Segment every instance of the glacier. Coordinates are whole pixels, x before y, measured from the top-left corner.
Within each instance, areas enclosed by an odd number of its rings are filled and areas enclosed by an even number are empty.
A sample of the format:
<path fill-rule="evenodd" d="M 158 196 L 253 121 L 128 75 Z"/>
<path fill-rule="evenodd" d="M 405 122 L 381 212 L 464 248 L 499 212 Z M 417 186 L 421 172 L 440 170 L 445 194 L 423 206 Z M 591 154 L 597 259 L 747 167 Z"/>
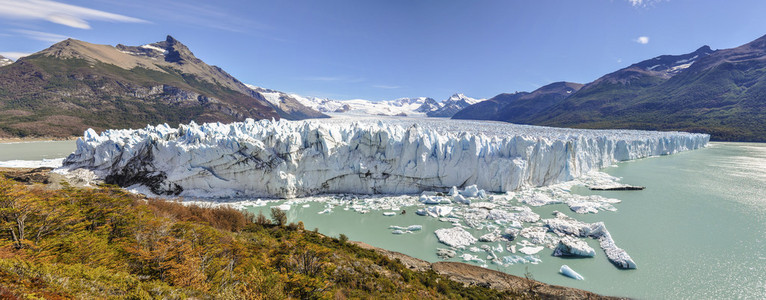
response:
<path fill-rule="evenodd" d="M 135 130 L 107 130 L 100 134 L 89 128 L 77 142 L 77 150 L 63 161 L 63 166 L 71 170 L 82 168 L 89 169 L 106 182 L 160 195 L 174 195 L 198 197 L 263 197 L 292 198 L 328 193 L 381 194 L 411 194 L 426 191 L 454 192 L 453 187 L 465 189 L 459 194 L 472 194 L 479 190 L 498 193 L 565 182 L 620 161 L 663 155 L 705 147 L 710 139 L 706 134 L 625 130 L 582 130 L 508 124 L 498 122 L 427 119 L 382 118 L 304 120 L 300 121 L 249 120 L 229 124 L 213 123 L 180 125 L 175 129 L 166 124 Z M 542 198 L 534 198 L 530 204 L 537 204 Z"/>

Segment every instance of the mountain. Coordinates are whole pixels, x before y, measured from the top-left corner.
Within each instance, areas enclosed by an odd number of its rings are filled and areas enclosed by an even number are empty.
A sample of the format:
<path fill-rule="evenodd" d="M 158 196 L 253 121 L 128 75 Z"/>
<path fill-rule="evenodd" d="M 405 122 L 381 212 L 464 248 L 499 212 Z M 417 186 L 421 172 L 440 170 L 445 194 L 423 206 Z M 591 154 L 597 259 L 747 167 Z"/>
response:
<path fill-rule="evenodd" d="M 459 111 L 467 107 L 477 103 L 481 101 L 473 98 L 468 97 L 463 94 L 454 94 L 446 100 L 442 102 L 439 108 L 431 111 L 427 113 L 427 116 L 432 117 L 442 117 L 449 118 L 456 114 Z"/>
<path fill-rule="evenodd" d="M 246 84 L 246 85 L 250 90 L 250 95 L 260 100 L 268 102 L 271 106 L 275 108 L 282 118 L 293 120 L 313 118 L 327 118 L 328 116 L 310 107 L 303 105 L 297 96 L 274 90 L 268 89 Z"/>
<path fill-rule="evenodd" d="M 12 64 L 13 62 L 12 60 L 2 56 L 1 54 L 0 56 L 0 67 L 1 67 Z"/>
<path fill-rule="evenodd" d="M 766 35 L 749 43 L 732 49 L 712 50 L 707 45 L 685 55 L 664 55 L 640 62 L 601 77 L 552 105 L 543 104 L 542 110 L 513 113 L 519 107 L 503 105 L 502 112 L 491 112 L 484 119 L 500 120 L 515 123 L 562 127 L 589 128 L 617 128 L 659 130 L 674 130 L 710 133 L 713 140 L 728 141 L 766 141 Z M 457 114 L 456 118 L 480 118 L 477 108 L 469 107 L 466 112 Z M 501 105 L 482 104 L 488 107 L 497 107 Z"/>
<path fill-rule="evenodd" d="M 500 121 L 513 122 L 527 116 L 542 112 L 557 104 L 582 88 L 582 84 L 567 82 L 557 82 L 542 87 L 530 93 L 525 92 L 521 92 L 510 94 L 501 94 L 487 100 L 471 106 L 460 111 L 453 116 L 454 119 L 495 120 Z"/>
<path fill-rule="evenodd" d="M 428 117 L 450 117 L 459 110 L 481 101 L 466 96 L 462 94 L 455 94 L 443 102 L 438 102 L 432 98 L 425 97 L 409 98 L 401 98 L 392 100 L 376 101 L 359 99 L 347 100 L 337 100 L 317 98 L 310 98 L 298 96 L 293 94 L 292 97 L 296 99 L 302 104 L 321 112 L 339 115 L 352 115 L 365 116 L 370 115 L 393 116 Z"/>
<path fill-rule="evenodd" d="M 325 116 L 293 101 L 287 101 L 287 105 L 273 105 L 261 94 L 252 90 L 217 66 L 211 66 L 194 56 L 189 48 L 169 35 L 166 40 L 141 46 L 99 45 L 71 39 L 60 42 L 42 51 L 20 59 L 15 63 L 0 69 L 0 136 L 48 136 L 61 137 L 81 134 L 84 129 L 134 128 L 161 123 L 216 122 L 240 121 L 245 119 L 282 118 L 292 119 Z"/>

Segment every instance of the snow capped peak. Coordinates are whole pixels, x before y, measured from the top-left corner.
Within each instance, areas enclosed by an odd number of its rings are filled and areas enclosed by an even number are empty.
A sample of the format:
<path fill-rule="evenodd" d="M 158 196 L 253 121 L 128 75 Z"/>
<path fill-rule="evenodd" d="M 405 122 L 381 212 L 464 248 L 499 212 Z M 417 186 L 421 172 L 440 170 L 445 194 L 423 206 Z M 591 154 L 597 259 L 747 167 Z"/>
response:
<path fill-rule="evenodd" d="M 156 51 L 161 52 L 164 54 L 168 53 L 167 52 L 167 50 L 153 45 L 151 44 L 145 44 L 147 45 L 142 45 L 138 47 L 148 49 Z"/>

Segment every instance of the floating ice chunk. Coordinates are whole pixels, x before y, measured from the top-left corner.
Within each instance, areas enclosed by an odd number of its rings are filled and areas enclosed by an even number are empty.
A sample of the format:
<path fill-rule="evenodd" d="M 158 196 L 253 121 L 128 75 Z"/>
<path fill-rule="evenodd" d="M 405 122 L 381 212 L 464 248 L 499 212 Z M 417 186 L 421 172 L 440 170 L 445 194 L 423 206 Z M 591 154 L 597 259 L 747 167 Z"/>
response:
<path fill-rule="evenodd" d="M 392 233 L 393 234 L 399 235 L 407 233 L 405 232 L 407 231 L 397 230 L 393 230 Z"/>
<path fill-rule="evenodd" d="M 560 273 L 568 277 L 578 280 L 584 280 L 584 277 L 570 268 L 570 267 L 566 265 L 562 265 L 560 269 Z"/>
<path fill-rule="evenodd" d="M 443 200 L 449 200 L 445 198 L 440 196 L 430 195 L 432 196 L 426 195 L 421 195 L 420 198 L 420 202 L 426 204 L 442 204 Z"/>
<path fill-rule="evenodd" d="M 455 186 L 454 186 L 449 190 L 451 191 L 447 194 L 450 196 L 454 196 L 453 197 L 459 194 L 458 188 Z"/>
<path fill-rule="evenodd" d="M 422 229 L 422 225 L 411 225 L 407 227 L 407 230 L 412 231 L 418 231 Z"/>
<path fill-rule="evenodd" d="M 310 207 L 310 204 L 306 204 L 302 205 L 303 208 L 307 208 Z"/>
<path fill-rule="evenodd" d="M 484 242 L 494 242 L 501 237 L 497 234 L 493 232 L 494 233 L 488 233 L 483 235 L 479 237 L 479 241 Z"/>
<path fill-rule="evenodd" d="M 512 264 L 524 264 L 528 263 L 535 264 L 539 263 L 542 261 L 540 259 L 530 255 L 526 256 L 512 255 L 510 256 L 505 256 L 501 259 L 503 259 L 503 263 L 507 265 Z"/>
<path fill-rule="evenodd" d="M 479 263 L 485 263 L 485 260 L 482 259 L 474 255 L 466 253 L 465 253 L 460 257 L 465 261 Z"/>
<path fill-rule="evenodd" d="M 479 189 L 477 185 L 471 185 L 467 187 L 462 191 L 460 191 L 460 195 L 467 197 L 477 197 L 479 193 Z"/>
<path fill-rule="evenodd" d="M 426 216 L 427 215 L 427 211 L 424 209 L 418 209 L 415 213 L 418 215 L 422 216 Z"/>
<path fill-rule="evenodd" d="M 534 244 L 540 245 L 541 244 L 545 244 L 546 240 L 546 235 L 547 229 L 542 227 L 527 227 L 520 230 L 520 235 L 530 240 Z"/>
<path fill-rule="evenodd" d="M 454 202 L 464 204 L 469 205 L 471 204 L 471 200 L 469 199 L 467 199 L 461 195 L 458 194 L 458 195 L 453 196 L 453 200 Z"/>
<path fill-rule="evenodd" d="M 456 252 L 453 250 L 441 248 L 437 248 L 437 256 L 438 256 L 443 259 L 447 259 L 452 258 L 456 256 Z"/>
<path fill-rule="evenodd" d="M 544 249 L 544 247 L 543 246 L 539 246 L 531 247 L 527 246 L 520 249 L 518 249 L 518 251 L 528 255 L 532 255 L 536 254 Z"/>
<path fill-rule="evenodd" d="M 383 215 L 386 216 L 394 216 L 398 214 L 395 212 L 383 212 Z"/>
<path fill-rule="evenodd" d="M 516 197 L 518 198 L 519 202 L 524 203 L 531 206 L 537 207 L 546 205 L 563 203 L 562 199 L 556 199 L 547 194 L 539 192 L 534 192 L 528 193 L 523 194 L 519 193 Z"/>
<path fill-rule="evenodd" d="M 474 236 L 461 227 L 453 227 L 451 228 L 444 228 L 436 230 L 435 233 L 439 241 L 447 245 L 457 248 L 462 249 L 469 245 L 473 244 L 478 241 Z"/>
<path fill-rule="evenodd" d="M 425 209 L 428 215 L 429 215 L 433 217 L 443 217 L 448 215 L 453 211 L 453 207 L 449 206 L 431 206 L 433 207 L 428 207 Z"/>
<path fill-rule="evenodd" d="M 559 212 L 555 212 L 556 218 L 542 220 L 550 230 L 560 235 L 570 235 L 580 237 L 589 237 L 598 239 L 602 248 L 610 261 L 617 267 L 625 269 L 632 269 L 637 267 L 635 263 L 625 250 L 617 247 L 615 243 L 603 222 L 588 224 L 570 218 Z"/>
<path fill-rule="evenodd" d="M 277 207 L 279 210 L 286 211 L 290 210 L 291 206 L 288 204 L 280 204 L 282 205 L 278 205 Z"/>
<path fill-rule="evenodd" d="M 595 250 L 591 247 L 584 241 L 574 237 L 570 236 L 564 236 L 559 242 L 556 248 L 554 249 L 553 256 L 574 256 L 591 257 L 595 256 Z"/>
<path fill-rule="evenodd" d="M 617 247 L 609 232 L 604 228 L 602 234 L 599 238 L 600 245 L 606 254 L 608 259 L 619 268 L 628 269 L 634 269 L 637 267 L 635 263 L 625 250 Z M 603 223 L 599 222 L 600 225 L 603 226 Z"/>

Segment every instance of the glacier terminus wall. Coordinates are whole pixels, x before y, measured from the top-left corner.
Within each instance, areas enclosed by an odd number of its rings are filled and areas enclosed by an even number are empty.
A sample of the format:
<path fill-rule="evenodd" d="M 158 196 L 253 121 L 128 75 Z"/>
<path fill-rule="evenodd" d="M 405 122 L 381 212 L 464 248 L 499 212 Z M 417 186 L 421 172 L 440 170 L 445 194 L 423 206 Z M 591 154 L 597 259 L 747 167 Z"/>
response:
<path fill-rule="evenodd" d="M 137 130 L 109 130 L 99 134 L 89 129 L 77 142 L 77 150 L 63 162 L 68 169 L 88 168 L 108 183 L 142 188 L 158 195 L 221 197 L 267 197 L 290 198 L 324 193 L 395 194 L 418 193 L 422 191 L 446 191 L 454 186 L 461 188 L 475 184 L 486 191 L 502 192 L 568 181 L 615 162 L 668 154 L 705 147 L 709 140 L 709 135 L 675 132 L 659 132 L 624 130 L 580 130 L 518 125 L 496 122 L 394 118 L 332 119 L 297 121 L 252 121 L 228 124 L 213 123 L 200 125 L 193 123 L 172 128 L 166 124 Z"/>

